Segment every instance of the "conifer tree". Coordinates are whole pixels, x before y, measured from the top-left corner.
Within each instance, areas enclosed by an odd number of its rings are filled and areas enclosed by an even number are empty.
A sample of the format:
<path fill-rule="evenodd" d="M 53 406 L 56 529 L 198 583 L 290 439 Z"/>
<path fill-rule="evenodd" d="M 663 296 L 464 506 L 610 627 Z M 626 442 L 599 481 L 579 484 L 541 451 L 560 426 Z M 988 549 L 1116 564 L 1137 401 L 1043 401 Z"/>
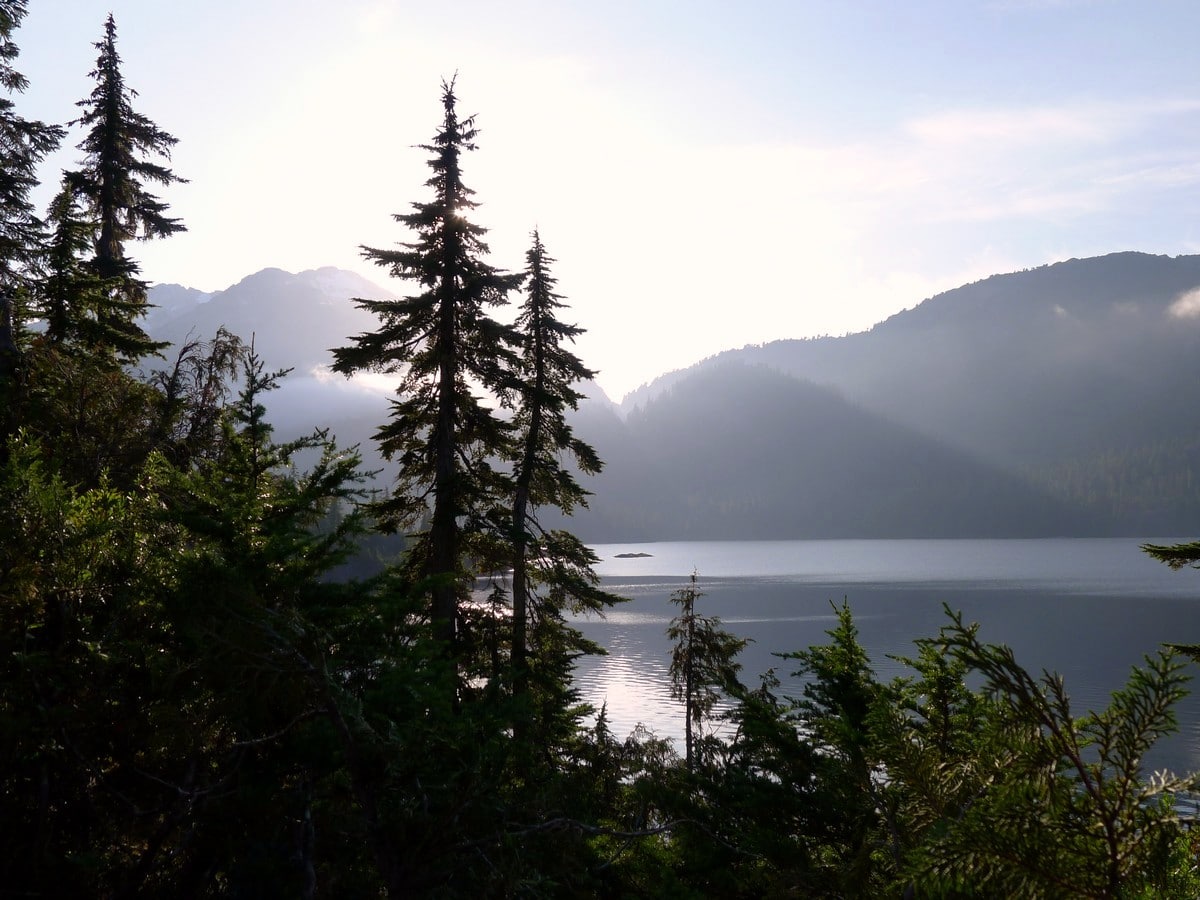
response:
<path fill-rule="evenodd" d="M 1173 571 L 1185 568 L 1200 568 L 1200 541 L 1186 541 L 1180 543 L 1167 545 L 1149 544 L 1141 544 L 1141 550 L 1160 562 L 1166 563 Z M 1200 661 L 1200 644 L 1171 644 L 1172 648 L 1187 655 L 1193 660 Z"/>
<path fill-rule="evenodd" d="M 680 606 L 680 614 L 671 620 L 667 630 L 667 637 L 673 644 L 669 671 L 672 695 L 685 704 L 685 762 L 688 772 L 694 771 L 711 756 L 704 744 L 704 728 L 720 699 L 737 693 L 740 686 L 737 677 L 741 666 L 735 659 L 747 643 L 746 639 L 738 638 L 724 629 L 719 618 L 697 614 L 694 602 L 704 594 L 697 589 L 698 575 L 693 573 L 688 584 L 672 594 L 671 601 Z"/>
<path fill-rule="evenodd" d="M 0 759 L 0 817 L 8 830 L 0 861 L 1 893 L 28 896 L 304 896 L 318 862 L 311 833 L 320 831 L 324 860 L 335 859 L 344 789 L 322 792 L 321 775 L 338 765 L 325 721 L 336 716 L 329 694 L 347 689 L 353 675 L 339 663 L 338 645 L 359 628 L 369 631 L 368 598 L 356 586 L 331 583 L 326 576 L 351 552 L 358 519 L 353 512 L 328 531 L 314 530 L 332 505 L 361 498 L 357 454 L 340 450 L 321 432 L 281 444 L 275 441 L 261 401 L 282 373 L 266 373 L 252 351 L 245 358 L 243 391 L 232 405 L 222 404 L 220 451 L 180 468 L 157 453 L 139 465 L 136 478 L 114 466 L 112 474 L 131 487 L 73 487 L 60 476 L 42 446 L 74 435 L 64 430 L 37 440 L 22 429 L 0 467 L 0 521 L 11 524 L 0 544 Z M 316 450 L 321 456 L 308 472 L 297 473 L 295 456 Z M 385 662 L 374 644 L 367 659 L 376 668 Z M 327 831 L 323 817 L 331 804 L 339 810 Z M 339 851 L 353 857 L 361 850 L 347 839 Z M 111 366 L 108 374 L 133 379 Z"/>
<path fill-rule="evenodd" d="M 147 287 L 139 277 L 139 265 L 125 253 L 129 240 L 163 238 L 186 229 L 179 219 L 167 215 L 168 205 L 146 189 L 147 181 L 164 186 L 185 181 L 155 159 L 168 159 L 177 140 L 132 107 L 137 92 L 125 84 L 117 49 L 115 22 L 111 14 L 106 19 L 104 37 L 94 45 L 99 52 L 95 68 L 89 73 L 96 85 L 89 96 L 77 104 L 84 113 L 72 123 L 88 129 L 79 147 L 86 154 L 80 169 L 69 174 L 75 190 L 85 201 L 87 209 L 96 224 L 94 251 L 90 264 L 99 278 L 116 280 L 118 285 L 107 292 L 106 303 L 97 316 L 112 340 L 111 346 L 118 357 L 131 360 L 163 348 L 149 339 L 136 321 L 147 309 Z"/>
<path fill-rule="evenodd" d="M 46 323 L 46 338 L 52 344 L 75 341 L 91 348 L 105 343 L 104 323 L 97 315 L 104 307 L 108 293 L 117 285 L 97 274 L 94 268 L 85 264 L 84 260 L 92 248 L 95 223 L 83 215 L 70 178 L 64 178 L 62 187 L 50 204 L 48 220 L 50 230 L 45 263 L 45 275 L 37 290 L 40 312 Z"/>
<path fill-rule="evenodd" d="M 516 417 L 519 456 L 514 465 L 512 576 L 513 631 L 511 660 L 515 692 L 524 693 L 528 686 L 528 637 L 530 620 L 540 613 L 542 626 L 551 625 L 565 602 L 597 611 L 621 599 L 598 589 L 591 570 L 596 558 L 588 548 L 565 532 L 545 533 L 538 523 L 537 508 L 549 506 L 567 512 L 586 503 L 586 492 L 562 461 L 569 458 L 582 474 L 597 474 L 603 465 L 592 447 L 575 436 L 565 416 L 584 397 L 573 385 L 595 376 L 568 347 L 584 329 L 560 321 L 557 313 L 564 305 L 550 268 L 554 260 L 547 253 L 536 229 L 526 256 L 526 297 L 516 322 L 523 339 L 518 373 L 521 404 Z M 539 583 L 547 588 L 539 610 L 531 610 Z"/>
<path fill-rule="evenodd" d="M 970 725 L 976 738 L 959 739 L 969 759 L 932 767 L 941 791 L 961 791 L 964 779 L 975 780 L 976 789 L 963 791 L 959 806 L 946 810 L 909 857 L 919 896 L 944 896 L 984 884 L 994 896 L 1051 897 L 1196 897 L 1194 858 L 1177 871 L 1170 854 L 1181 838 L 1181 825 L 1167 797 L 1194 784 L 1194 777 L 1147 771 L 1146 756 L 1158 739 L 1177 730 L 1174 706 L 1185 696 L 1187 679 L 1182 660 L 1168 650 L 1145 656 L 1104 709 L 1077 716 L 1061 676 L 1044 670 L 1039 678 L 1018 664 L 1010 647 L 982 643 L 976 626 L 964 625 L 961 614 L 950 613 L 951 623 L 939 635 L 940 649 L 983 678 L 984 719 L 951 724 L 951 730 Z M 910 799 L 916 799 L 929 774 L 893 758 L 888 772 L 910 782 L 905 787 Z M 911 727 L 903 739 L 917 749 L 928 742 Z M 930 721 L 922 715 L 912 725 Z M 926 747 L 929 758 L 940 752 Z"/>
<path fill-rule="evenodd" d="M 36 213 L 29 194 L 38 185 L 37 168 L 46 155 L 56 149 L 64 133 L 60 127 L 26 119 L 16 113 L 12 95 L 27 88 L 27 79 L 13 67 L 20 50 L 13 40 L 13 34 L 27 12 L 27 0 L 0 0 L 0 86 L 7 96 L 0 96 L 0 290 L 10 298 L 16 288 L 25 284 L 31 269 L 40 258 L 43 244 L 43 224 Z"/>
<path fill-rule="evenodd" d="M 432 143 L 420 146 L 430 154 L 432 198 L 393 218 L 416 234 L 416 239 L 393 249 L 363 248 L 363 255 L 395 276 L 417 284 L 421 291 L 398 301 L 357 299 L 358 306 L 379 316 L 380 329 L 351 338 L 353 345 L 334 350 L 334 370 L 347 375 L 363 371 L 399 373 L 404 377 L 391 406 L 391 418 L 375 434 L 383 456 L 401 465 L 395 492 L 376 507 L 377 520 L 385 529 L 413 528 L 428 511 L 430 526 L 417 540 L 409 556 L 410 572 L 429 594 L 434 635 L 452 649 L 456 639 L 460 600 L 466 587 L 463 559 L 469 535 L 495 530 L 494 511 L 507 486 L 491 462 L 509 444 L 509 430 L 477 392 L 503 393 L 508 384 L 515 333 L 489 316 L 488 308 L 502 304 L 521 279 L 486 263 L 485 229 L 466 218 L 477 205 L 461 177 L 460 156 L 475 147 L 474 118 L 458 118 L 453 81 L 442 84 L 443 122 Z"/>
<path fill-rule="evenodd" d="M 19 335 L 22 315 L 19 300 L 36 269 L 43 249 L 43 225 L 36 213 L 29 194 L 38 184 L 37 167 L 44 158 L 57 147 L 63 135 L 62 128 L 25 118 L 17 114 L 13 96 L 27 88 L 27 80 L 14 66 L 19 50 L 12 37 L 27 12 L 27 0 L 0 0 L 0 161 L 0 408 L 0 438 L 5 437 L 16 424 L 13 377 L 20 368 Z"/>

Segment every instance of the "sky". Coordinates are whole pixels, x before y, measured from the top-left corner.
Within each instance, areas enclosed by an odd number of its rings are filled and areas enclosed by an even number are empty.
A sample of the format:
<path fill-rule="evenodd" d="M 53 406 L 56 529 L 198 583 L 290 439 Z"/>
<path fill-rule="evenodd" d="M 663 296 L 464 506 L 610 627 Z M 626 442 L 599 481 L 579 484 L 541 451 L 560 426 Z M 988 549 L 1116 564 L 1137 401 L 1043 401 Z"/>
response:
<path fill-rule="evenodd" d="M 138 92 L 134 107 L 179 139 L 170 164 L 188 182 L 159 192 L 189 231 L 131 249 L 148 280 L 218 291 L 267 266 L 295 272 L 330 265 L 358 271 L 398 294 L 409 288 L 361 258 L 360 246 L 389 247 L 413 237 L 391 218 L 429 197 L 425 151 L 439 124 L 441 80 L 456 77 L 459 114 L 477 116 L 478 148 L 462 160 L 464 179 L 481 204 L 473 219 L 487 228 L 493 266 L 519 271 L 534 227 L 539 231 L 570 309 L 563 316 L 587 330 L 575 348 L 613 400 L 660 374 L 731 348 L 774 340 L 855 333 L 945 290 L 998 273 L 1129 249 L 1176 256 L 1200 251 L 1200 2 L 1167 0 L 738 0 L 505 1 L 309 0 L 30 0 L 30 13 L 15 36 L 29 88 L 15 100 L 23 116 L 66 124 L 86 95 L 105 16 L 114 13 L 126 83 Z M 76 128 L 45 169 L 43 198 L 80 156 Z"/>

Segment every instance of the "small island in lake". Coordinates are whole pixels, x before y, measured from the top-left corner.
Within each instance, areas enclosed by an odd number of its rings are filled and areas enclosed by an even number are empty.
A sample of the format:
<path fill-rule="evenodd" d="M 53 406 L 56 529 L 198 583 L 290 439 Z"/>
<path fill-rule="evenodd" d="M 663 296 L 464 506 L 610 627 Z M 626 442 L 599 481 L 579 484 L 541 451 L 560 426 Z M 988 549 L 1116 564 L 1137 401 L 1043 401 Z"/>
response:
<path fill-rule="evenodd" d="M 635 552 L 631 553 L 623 553 L 615 554 L 614 558 L 622 559 L 631 558 L 640 558 L 651 557 L 652 554 L 641 552 Z"/>

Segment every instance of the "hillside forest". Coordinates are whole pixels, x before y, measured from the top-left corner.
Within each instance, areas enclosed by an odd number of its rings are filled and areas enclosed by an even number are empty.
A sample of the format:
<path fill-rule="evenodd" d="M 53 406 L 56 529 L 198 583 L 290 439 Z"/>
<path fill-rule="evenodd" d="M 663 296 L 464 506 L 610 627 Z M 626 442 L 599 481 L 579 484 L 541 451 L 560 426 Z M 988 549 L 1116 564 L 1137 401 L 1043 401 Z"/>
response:
<path fill-rule="evenodd" d="M 600 615 L 621 602 L 597 581 L 592 550 L 569 527 L 605 460 L 571 425 L 592 372 L 570 349 L 581 328 L 568 322 L 547 242 L 533 231 L 522 267 L 512 272 L 492 266 L 462 164 L 479 139 L 473 118 L 460 116 L 454 80 L 442 84 L 442 117 L 424 148 L 430 177 L 397 220 L 399 243 L 363 252 L 403 288 L 356 301 L 366 324 L 332 350 L 338 374 L 389 373 L 399 384 L 370 441 L 390 470 L 383 490 L 372 489 L 359 451 L 319 428 L 281 439 L 266 412 L 290 374 L 265 364 L 256 336 L 219 328 L 169 346 L 146 331 L 150 300 L 134 253 L 139 241 L 167 239 L 185 227 L 159 195 L 181 179 L 169 166 L 174 137 L 136 110 L 136 91 L 124 81 L 114 19 L 100 27 L 92 89 L 66 127 L 21 117 L 17 39 L 25 0 L 0 0 L 0 710 L 0 896 L 34 897 L 668 896 L 673 897 L 1193 897 L 1200 893 L 1196 842 L 1172 801 L 1192 780 L 1143 770 L 1144 753 L 1177 725 L 1172 708 L 1185 691 L 1187 656 L 1166 647 L 1135 670 L 1105 710 L 1079 715 L 1056 676 L 1031 674 L 950 609 L 938 634 L 915 637 L 906 677 L 879 681 L 844 604 L 825 643 L 781 655 L 777 672 L 742 673 L 737 657 L 744 643 L 707 612 L 697 578 L 674 594 L 669 680 L 686 722 L 682 745 L 642 728 L 614 735 L 604 710 L 584 705 L 571 677 L 577 659 L 604 651 L 571 625 L 576 613 Z M 31 201 L 45 156 L 72 134 L 80 155 L 44 212 Z M 1195 564 L 1196 545 L 1152 547 L 1168 565 Z M 773 380 L 755 369 L 754 392 L 772 404 Z"/>

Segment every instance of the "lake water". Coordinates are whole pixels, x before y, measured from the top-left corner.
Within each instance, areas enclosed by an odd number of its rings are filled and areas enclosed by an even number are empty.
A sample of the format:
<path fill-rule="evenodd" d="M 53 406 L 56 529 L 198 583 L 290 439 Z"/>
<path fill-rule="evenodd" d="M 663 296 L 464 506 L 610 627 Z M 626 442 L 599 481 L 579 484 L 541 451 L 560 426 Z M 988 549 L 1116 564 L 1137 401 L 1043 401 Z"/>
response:
<path fill-rule="evenodd" d="M 609 656 L 582 660 L 576 677 L 587 701 L 606 704 L 614 732 L 622 738 L 640 722 L 666 737 L 682 734 L 682 712 L 669 695 L 667 625 L 678 609 L 668 599 L 696 570 L 703 595 L 696 611 L 720 617 L 728 630 L 753 641 L 741 657 L 743 682 L 756 685 L 759 674 L 772 666 L 792 692 L 799 691 L 786 662 L 771 655 L 827 642 L 825 633 L 836 621 L 830 602 L 848 601 L 877 674 L 885 680 L 906 670 L 888 654 L 913 655 L 913 638 L 933 636 L 946 620 L 942 604 L 963 612 L 966 622 L 979 622 L 982 640 L 1012 646 L 1018 662 L 1035 674 L 1045 668 L 1062 674 L 1077 713 L 1106 706 L 1111 691 L 1123 685 L 1132 667 L 1165 642 L 1200 644 L 1200 571 L 1172 571 L 1139 551 L 1141 542 L 1170 543 L 1177 539 L 937 540 L 862 540 L 611 544 L 594 546 L 601 560 L 596 569 L 606 589 L 631 599 L 600 620 L 577 619 L 578 627 L 609 650 Z M 1180 772 L 1200 770 L 1200 685 L 1176 708 L 1181 733 L 1159 743 L 1147 764 Z M 621 553 L 649 553 L 650 557 L 621 559 Z"/>

